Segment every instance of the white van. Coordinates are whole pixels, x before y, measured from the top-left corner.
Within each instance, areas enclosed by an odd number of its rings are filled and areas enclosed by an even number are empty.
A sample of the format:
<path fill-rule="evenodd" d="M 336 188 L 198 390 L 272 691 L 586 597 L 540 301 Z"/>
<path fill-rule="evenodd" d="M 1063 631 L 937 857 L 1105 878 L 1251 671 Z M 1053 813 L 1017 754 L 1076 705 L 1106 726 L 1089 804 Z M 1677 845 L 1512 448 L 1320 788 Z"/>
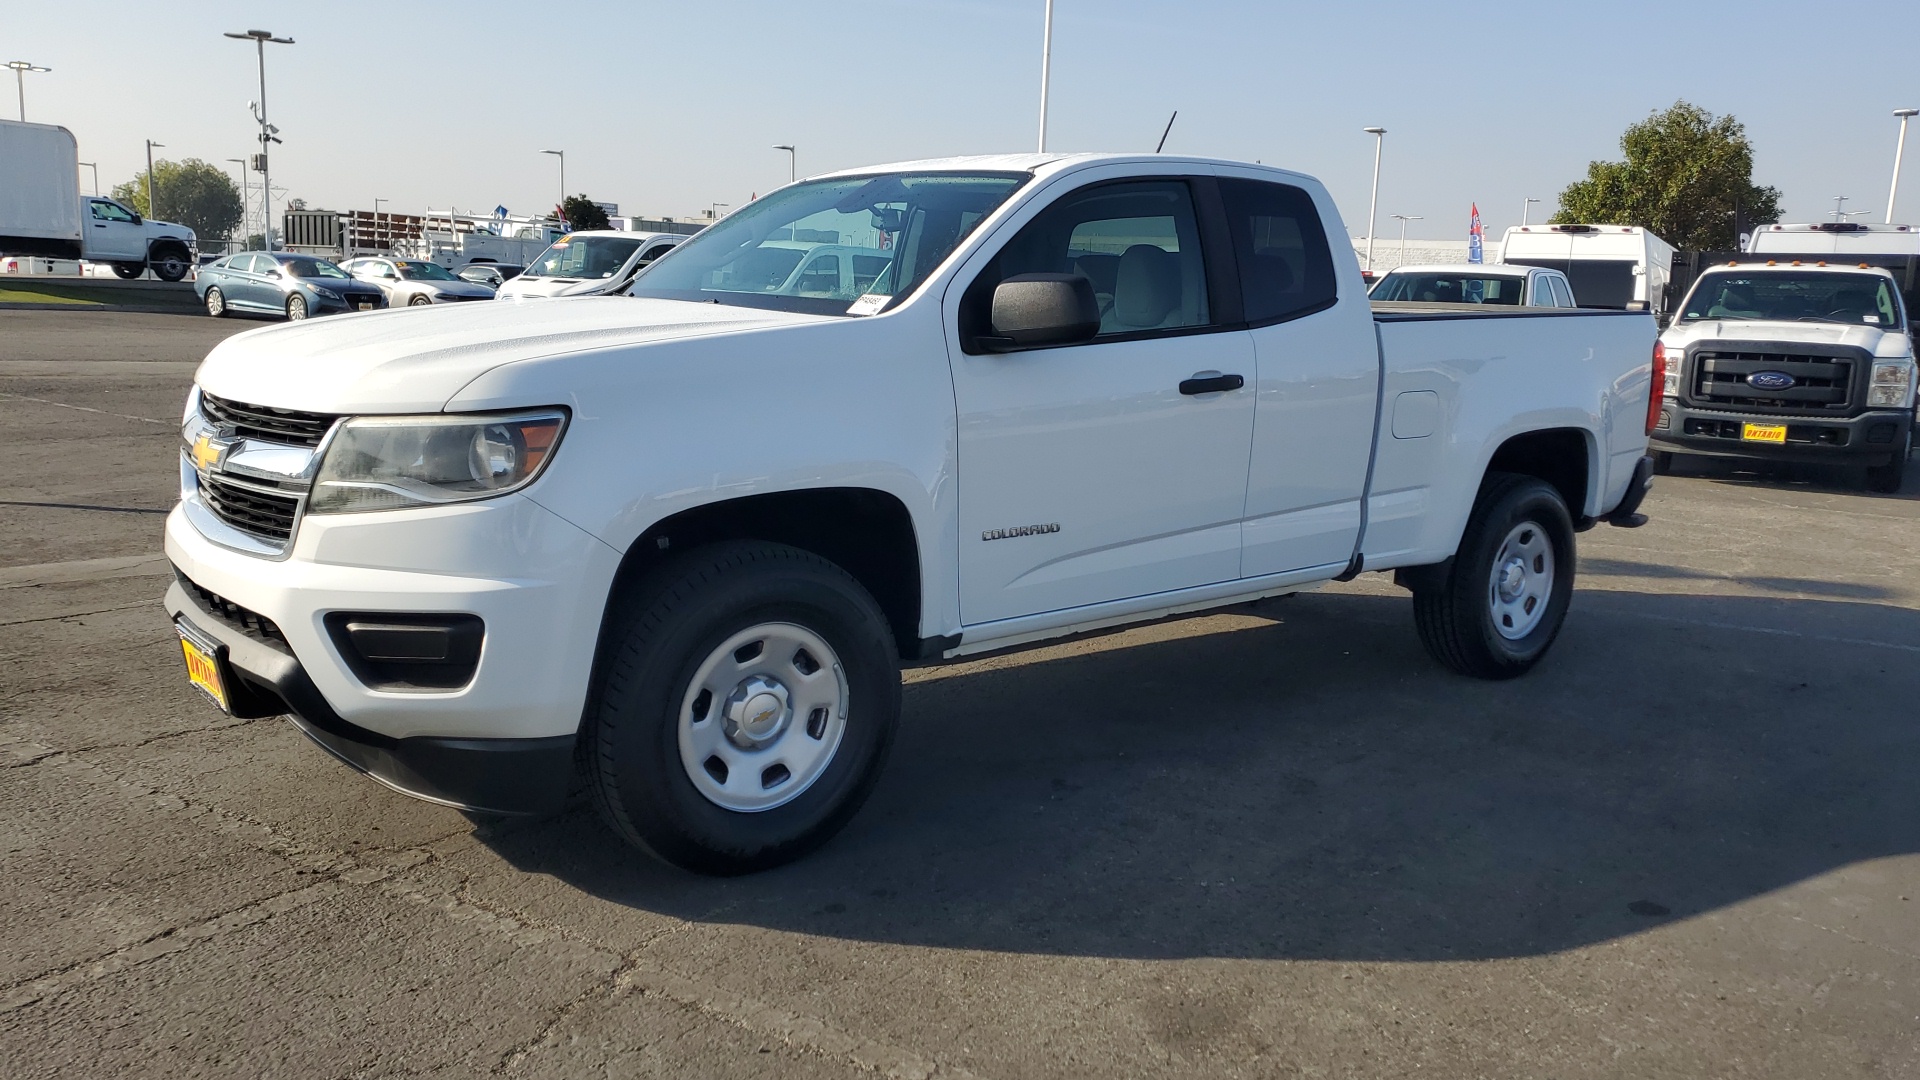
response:
<path fill-rule="evenodd" d="M 1920 256 L 1920 229 L 1910 225 L 1845 222 L 1820 222 L 1813 223 L 1759 225 L 1752 234 L 1745 251 L 1752 254 L 1835 255 L 1842 261 L 1850 257 L 1869 256 Z"/>
<path fill-rule="evenodd" d="M 1633 303 L 1643 303 L 1658 316 L 1662 316 L 1676 248 L 1644 228 L 1614 225 L 1550 224 L 1510 227 L 1504 235 L 1501 251 L 1502 263 L 1558 269 L 1566 274 L 1582 307 L 1624 309 Z"/>
<path fill-rule="evenodd" d="M 500 286 L 497 299 L 513 299 L 606 294 L 625 287 L 640 270 L 687 238 L 683 235 L 663 233 L 637 233 L 609 230 L 568 232 L 533 259 L 523 272 Z"/>

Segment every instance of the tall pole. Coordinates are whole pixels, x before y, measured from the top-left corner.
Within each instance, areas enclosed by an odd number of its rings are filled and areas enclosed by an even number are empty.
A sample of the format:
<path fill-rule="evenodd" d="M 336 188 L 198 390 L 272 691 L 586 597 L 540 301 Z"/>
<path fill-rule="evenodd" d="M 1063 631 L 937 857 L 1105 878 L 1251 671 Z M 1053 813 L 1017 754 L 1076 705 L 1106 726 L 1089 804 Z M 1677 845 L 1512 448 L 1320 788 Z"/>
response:
<path fill-rule="evenodd" d="M 1365 269 L 1370 272 L 1373 267 L 1373 262 L 1380 170 L 1385 129 L 1381 127 L 1369 127 L 1362 130 L 1376 136 L 1376 153 L 1373 171 L 1372 190 L 1370 206 Z"/>
<path fill-rule="evenodd" d="M 1896 199 L 1898 192 L 1905 138 L 1909 119 L 1920 113 L 1920 109 L 1905 108 L 1895 110 L 1894 115 L 1900 119 L 1900 126 L 1893 172 L 1892 185 L 1890 191 L 1886 216 L 1886 223 L 1892 225 L 1895 221 L 1894 212 Z"/>
<path fill-rule="evenodd" d="M 1400 265 L 1406 265 L 1407 238 L 1407 223 L 1413 220 L 1423 220 L 1423 215 L 1413 215 L 1393 214 L 1392 217 L 1400 221 L 1401 225 L 1400 236 Z"/>
<path fill-rule="evenodd" d="M 225 159 L 229 162 L 239 164 L 241 177 L 243 213 L 241 225 L 243 244 L 242 250 L 249 250 L 251 245 L 248 241 L 247 218 L 250 214 L 250 191 L 247 177 L 248 161 L 244 159 Z"/>
<path fill-rule="evenodd" d="M 1051 34 L 1053 18 L 1053 0 L 1045 0 L 1045 5 L 1039 121 L 1038 152 L 1044 154 L 1046 150 L 1048 123 L 1048 106 L 1050 83 Z"/>
<path fill-rule="evenodd" d="M 774 149 L 788 152 L 790 161 L 789 184 L 793 183 L 797 178 L 797 151 L 793 144 L 774 145 Z"/>
<path fill-rule="evenodd" d="M 1541 202 L 1542 200 L 1535 198 L 1527 197 L 1524 202 L 1522 219 L 1520 224 L 1524 227 L 1528 224 L 1531 205 Z"/>
<path fill-rule="evenodd" d="M 270 144 L 279 141 L 275 136 L 278 129 L 269 124 L 264 61 L 264 44 L 269 43 L 293 44 L 293 39 L 276 37 L 268 30 L 249 30 L 243 33 L 227 32 L 225 36 L 239 40 L 253 40 L 256 45 L 260 90 L 259 107 L 257 117 L 260 127 L 260 170 L 263 174 L 262 193 L 263 223 L 263 244 L 266 250 L 272 251 L 271 184 L 269 161 Z"/>
<path fill-rule="evenodd" d="M 154 169 L 152 150 L 157 147 L 164 148 L 164 144 L 159 144 L 148 138 L 146 142 L 147 170 L 146 174 L 147 202 L 147 217 L 157 220 L 155 200 Z"/>
<path fill-rule="evenodd" d="M 5 66 L 15 71 L 19 104 L 19 120 L 25 123 L 24 102 L 24 75 L 29 72 L 41 73 L 50 72 L 50 67 L 38 66 L 26 61 L 16 60 L 7 62 Z"/>
<path fill-rule="evenodd" d="M 543 154 L 553 155 L 557 157 L 559 162 L 559 174 L 561 194 L 560 201 L 556 205 L 556 211 L 564 215 L 564 203 L 566 199 L 566 189 L 564 167 L 564 150 L 542 150 Z"/>

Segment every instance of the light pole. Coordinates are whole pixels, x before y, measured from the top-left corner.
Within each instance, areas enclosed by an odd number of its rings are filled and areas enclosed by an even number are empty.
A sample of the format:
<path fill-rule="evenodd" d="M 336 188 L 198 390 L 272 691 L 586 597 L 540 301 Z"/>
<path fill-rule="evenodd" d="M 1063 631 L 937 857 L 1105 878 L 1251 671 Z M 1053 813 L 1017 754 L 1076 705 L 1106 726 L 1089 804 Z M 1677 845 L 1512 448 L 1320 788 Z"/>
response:
<path fill-rule="evenodd" d="M 229 162 L 239 164 L 241 178 L 243 210 L 241 225 L 243 244 L 242 250 L 249 250 L 251 245 L 248 241 L 247 218 L 250 213 L 250 194 L 247 173 L 248 161 L 244 159 L 224 159 Z"/>
<path fill-rule="evenodd" d="M 155 201 L 154 168 L 152 150 L 158 147 L 164 149 L 164 145 L 149 139 L 146 142 L 147 169 L 146 176 L 148 218 L 157 220 Z"/>
<path fill-rule="evenodd" d="M 1529 218 L 1531 205 L 1542 202 L 1542 200 L 1529 197 L 1525 199 L 1523 207 L 1523 214 L 1521 224 L 1523 227 L 1527 225 Z"/>
<path fill-rule="evenodd" d="M 773 149 L 784 151 L 789 154 L 790 162 L 789 184 L 793 183 L 797 178 L 797 154 L 795 145 L 775 145 Z"/>
<path fill-rule="evenodd" d="M 730 206 L 730 204 L 718 202 L 710 203 L 710 208 L 708 214 L 709 218 L 716 220 L 722 216 L 719 212 L 720 209 Z"/>
<path fill-rule="evenodd" d="M 1423 220 L 1423 216 L 1395 214 L 1390 217 L 1401 221 L 1400 240 L 1400 265 L 1406 265 L 1406 248 L 1407 240 L 1406 236 L 1407 222 L 1414 220 Z"/>
<path fill-rule="evenodd" d="M 6 67 L 15 71 L 19 101 L 19 120 L 25 123 L 24 102 L 24 75 L 29 72 L 42 73 L 50 72 L 51 68 L 34 65 L 29 62 L 20 60 L 6 62 Z"/>
<path fill-rule="evenodd" d="M 77 164 L 90 168 L 92 170 L 93 184 L 93 193 L 96 197 L 99 195 L 98 184 L 97 163 L 79 162 Z"/>
<path fill-rule="evenodd" d="M 225 36 L 238 40 L 253 40 L 257 48 L 260 89 L 259 109 L 256 118 L 260 126 L 260 170 L 263 174 L 262 192 L 263 202 L 263 246 L 267 251 L 272 251 L 271 205 L 271 185 L 268 158 L 270 143 L 282 141 L 276 137 L 278 129 L 268 122 L 264 60 L 264 44 L 269 43 L 293 44 L 294 39 L 275 37 L 267 30 L 249 30 L 243 33 L 227 32 Z"/>
<path fill-rule="evenodd" d="M 1038 153 L 1046 153 L 1048 107 L 1050 76 L 1051 33 L 1053 18 L 1053 0 L 1045 0 L 1045 11 L 1043 29 L 1043 46 L 1039 120 Z"/>
<path fill-rule="evenodd" d="M 1898 189 L 1906 133 L 1909 119 L 1920 113 L 1920 109 L 1904 108 L 1894 110 L 1894 115 L 1900 119 L 1900 127 L 1896 150 L 1891 190 L 1889 196 L 1886 223 L 1890 224 L 1894 223 L 1894 210 Z"/>
<path fill-rule="evenodd" d="M 556 204 L 556 210 L 564 215 L 564 204 L 566 197 L 566 190 L 564 166 L 564 150 L 542 150 L 543 154 L 557 156 L 559 163 L 559 173 L 561 194 L 559 203 Z"/>
<path fill-rule="evenodd" d="M 377 219 L 380 211 L 380 204 L 387 200 L 380 197 L 375 197 L 373 201 L 374 203 L 374 213 Z"/>
<path fill-rule="evenodd" d="M 1376 153 L 1374 165 L 1367 240 L 1366 269 L 1371 272 L 1373 265 L 1373 259 L 1380 169 L 1385 130 L 1381 127 L 1366 127 L 1364 131 L 1376 137 Z"/>

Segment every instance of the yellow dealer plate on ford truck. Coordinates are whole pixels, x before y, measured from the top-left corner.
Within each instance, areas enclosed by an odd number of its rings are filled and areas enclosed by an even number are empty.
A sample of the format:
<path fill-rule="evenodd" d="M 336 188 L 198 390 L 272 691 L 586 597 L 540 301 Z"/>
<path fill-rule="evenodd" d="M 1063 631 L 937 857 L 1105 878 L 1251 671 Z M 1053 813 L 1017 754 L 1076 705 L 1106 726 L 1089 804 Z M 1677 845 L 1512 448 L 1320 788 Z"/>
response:
<path fill-rule="evenodd" d="M 1743 423 L 1741 437 L 1742 441 L 1749 441 L 1776 444 L 1785 444 L 1787 432 L 1787 426 L 1783 424 L 1767 424 Z"/>

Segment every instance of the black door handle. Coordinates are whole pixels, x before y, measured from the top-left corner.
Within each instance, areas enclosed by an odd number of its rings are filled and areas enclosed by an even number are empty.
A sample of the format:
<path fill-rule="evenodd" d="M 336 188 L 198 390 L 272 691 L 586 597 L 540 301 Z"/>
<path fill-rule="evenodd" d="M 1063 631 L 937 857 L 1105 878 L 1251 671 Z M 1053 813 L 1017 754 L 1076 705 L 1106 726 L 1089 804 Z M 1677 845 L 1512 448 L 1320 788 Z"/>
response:
<path fill-rule="evenodd" d="M 1198 373 L 1194 376 L 1179 383 L 1179 393 L 1190 396 L 1210 393 L 1237 390 L 1244 386 L 1245 379 L 1239 374 Z"/>

